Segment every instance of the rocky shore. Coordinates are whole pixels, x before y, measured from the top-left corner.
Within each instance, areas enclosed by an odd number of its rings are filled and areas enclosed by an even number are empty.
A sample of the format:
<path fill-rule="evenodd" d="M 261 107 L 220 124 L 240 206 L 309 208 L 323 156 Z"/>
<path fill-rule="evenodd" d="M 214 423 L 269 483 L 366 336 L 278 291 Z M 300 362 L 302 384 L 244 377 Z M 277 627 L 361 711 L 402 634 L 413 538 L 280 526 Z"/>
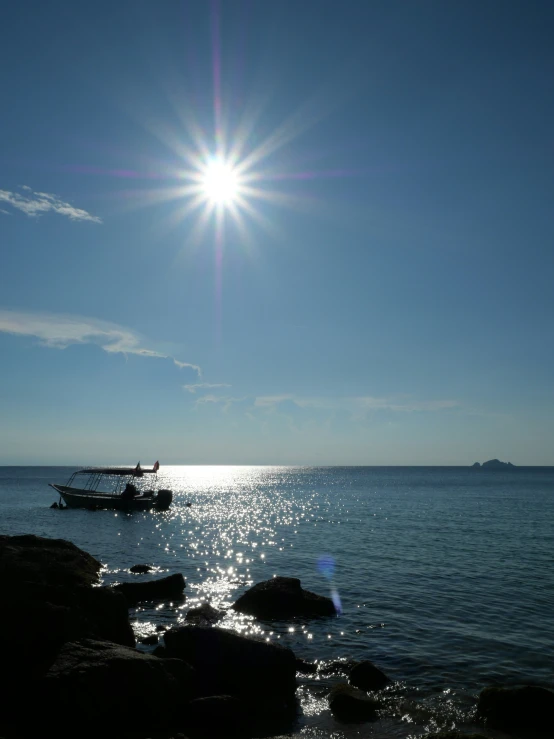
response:
<path fill-rule="evenodd" d="M 127 610 L 137 603 L 175 597 L 183 593 L 186 583 L 180 572 L 163 578 L 150 577 L 146 565 L 134 569 L 141 577 L 109 588 L 99 585 L 100 562 L 68 541 L 29 536 L 0 536 L 0 574 L 5 596 L 0 619 L 5 680 L 0 721 L 0 736 L 8 738 L 45 736 L 127 736 L 139 739 L 159 737 L 165 739 L 274 736 L 292 729 L 297 718 L 297 674 L 316 674 L 319 667 L 296 656 L 290 649 L 215 627 L 222 613 L 205 604 L 188 612 L 185 625 L 168 630 L 153 654 L 138 651 Z M 475 723 L 516 736 L 522 728 L 551 736 L 554 713 L 554 692 L 538 686 L 485 687 L 475 707 Z M 278 577 L 254 586 L 235 602 L 233 609 L 264 619 L 324 618 L 335 613 L 332 600 L 303 590 L 299 579 Z M 328 695 L 330 709 L 340 722 L 378 721 L 387 693 L 395 682 L 368 659 L 349 666 Z M 479 739 L 477 734 L 446 732 L 427 735 L 427 739 Z"/>

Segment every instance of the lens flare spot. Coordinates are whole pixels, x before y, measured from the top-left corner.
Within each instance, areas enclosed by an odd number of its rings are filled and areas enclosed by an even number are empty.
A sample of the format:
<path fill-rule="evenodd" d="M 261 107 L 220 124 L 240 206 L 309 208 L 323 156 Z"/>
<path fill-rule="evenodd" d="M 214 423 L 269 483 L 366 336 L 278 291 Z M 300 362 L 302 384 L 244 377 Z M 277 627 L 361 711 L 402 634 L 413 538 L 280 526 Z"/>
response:
<path fill-rule="evenodd" d="M 317 568 L 320 573 L 328 579 L 330 579 L 333 577 L 335 569 L 335 561 L 333 557 L 329 555 L 323 555 L 318 558 L 317 564 Z"/>
<path fill-rule="evenodd" d="M 343 611 L 342 610 L 342 606 L 339 594 L 335 587 L 333 588 L 331 592 L 331 598 L 333 602 L 337 615 L 341 615 Z"/>

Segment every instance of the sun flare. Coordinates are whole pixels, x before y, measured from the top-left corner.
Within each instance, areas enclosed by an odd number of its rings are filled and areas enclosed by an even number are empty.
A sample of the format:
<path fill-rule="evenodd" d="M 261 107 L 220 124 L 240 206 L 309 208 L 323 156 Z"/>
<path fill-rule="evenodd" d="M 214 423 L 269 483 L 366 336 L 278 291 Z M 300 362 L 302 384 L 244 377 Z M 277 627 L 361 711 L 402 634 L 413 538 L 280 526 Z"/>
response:
<path fill-rule="evenodd" d="M 202 180 L 201 184 L 203 195 L 210 204 L 221 206 L 227 206 L 233 204 L 239 196 L 240 190 L 240 181 L 237 173 L 229 163 L 223 160 L 215 159 L 208 163 L 202 175 Z"/>

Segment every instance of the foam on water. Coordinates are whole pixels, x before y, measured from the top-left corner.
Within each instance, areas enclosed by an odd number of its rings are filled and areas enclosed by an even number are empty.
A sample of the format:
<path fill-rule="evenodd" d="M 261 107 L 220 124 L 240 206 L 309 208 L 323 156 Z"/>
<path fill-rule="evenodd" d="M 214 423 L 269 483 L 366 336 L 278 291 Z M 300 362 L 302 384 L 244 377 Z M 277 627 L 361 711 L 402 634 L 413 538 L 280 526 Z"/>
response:
<path fill-rule="evenodd" d="M 381 720 L 370 726 L 346 726 L 332 719 L 325 698 L 337 675 L 321 672 L 300 679 L 299 695 L 302 711 L 297 730 L 302 737 L 409 737 L 434 728 L 469 727 L 477 693 L 485 684 L 530 682 L 547 685 L 552 682 L 551 655 L 554 649 L 554 527 L 554 469 L 516 469 L 508 472 L 450 468 L 161 467 L 159 483 L 174 490 L 174 504 L 168 512 L 126 515 L 107 511 L 49 510 L 55 495 L 46 482 L 64 482 L 71 470 L 56 468 L 0 468 L 1 533 L 29 533 L 70 539 L 105 563 L 103 578 L 107 584 L 132 577 L 126 570 L 135 563 L 153 563 L 159 573 L 183 572 L 187 581 L 186 600 L 137 608 L 131 616 L 139 638 L 183 621 L 188 609 L 206 600 L 227 613 L 220 625 L 292 647 L 298 656 L 327 665 L 336 660 L 371 659 L 396 681 L 386 692 Z M 261 622 L 229 610 L 231 603 L 250 585 L 275 574 L 299 577 L 304 587 L 340 599 L 341 617 L 313 621 Z"/>

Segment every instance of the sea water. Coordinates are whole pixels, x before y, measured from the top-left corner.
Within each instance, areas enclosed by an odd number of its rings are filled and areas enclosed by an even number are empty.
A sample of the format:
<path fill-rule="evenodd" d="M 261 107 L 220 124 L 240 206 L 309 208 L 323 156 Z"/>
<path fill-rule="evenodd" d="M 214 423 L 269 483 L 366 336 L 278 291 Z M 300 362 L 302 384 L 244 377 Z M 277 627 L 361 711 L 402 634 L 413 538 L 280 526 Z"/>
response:
<path fill-rule="evenodd" d="M 377 723 L 348 725 L 333 719 L 325 696 L 340 677 L 321 673 L 299 679 L 299 717 L 293 735 L 300 737 L 393 737 L 402 739 L 440 728 L 470 729 L 478 693 L 485 685 L 526 683 L 553 686 L 554 622 L 554 468 L 474 469 L 469 468 L 343 467 L 209 467 L 179 466 L 160 468 L 158 485 L 174 490 L 174 503 L 168 512 L 122 514 L 108 511 L 56 510 L 49 507 L 58 496 L 46 483 L 67 481 L 72 468 L 0 467 L 0 534 L 28 533 L 70 540 L 102 561 L 105 585 L 131 579 L 128 568 L 137 563 L 152 564 L 159 575 L 182 572 L 187 582 L 185 599 L 132 609 L 131 618 L 138 639 L 183 621 L 188 609 L 205 600 L 226 612 L 220 626 L 291 647 L 298 656 L 328 666 L 331 662 L 370 659 L 395 681 L 384 695 L 384 709 Z M 334 618 L 262 622 L 231 612 L 229 606 L 248 586 L 276 575 L 299 577 L 304 588 L 340 599 L 340 615 Z M 503 737 L 501 732 L 488 732 L 491 737 Z"/>

